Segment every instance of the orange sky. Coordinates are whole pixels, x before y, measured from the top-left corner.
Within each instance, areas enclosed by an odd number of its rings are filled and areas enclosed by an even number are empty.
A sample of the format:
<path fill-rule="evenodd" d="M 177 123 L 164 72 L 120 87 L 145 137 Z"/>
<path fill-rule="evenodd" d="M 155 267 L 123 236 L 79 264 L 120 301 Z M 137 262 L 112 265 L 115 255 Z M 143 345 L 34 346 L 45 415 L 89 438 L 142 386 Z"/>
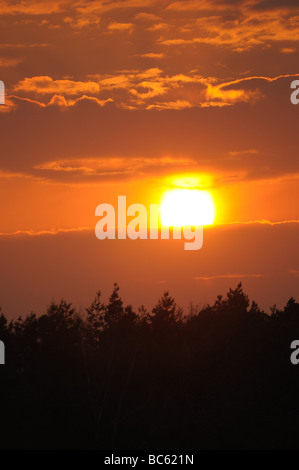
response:
<path fill-rule="evenodd" d="M 257 0 L 131 0 L 103 1 L 18 0 L 0 2 L 0 78 L 6 86 L 6 106 L 0 106 L 1 155 L 0 160 L 0 250 L 2 254 L 0 301 L 5 312 L 13 315 L 45 307 L 51 298 L 63 296 L 81 306 L 89 302 L 97 288 L 108 294 L 114 281 L 119 281 L 126 300 L 136 305 L 144 299 L 150 307 L 165 288 L 173 289 L 182 304 L 206 302 L 242 280 L 250 295 L 268 309 L 271 303 L 284 303 L 290 295 L 298 296 L 298 263 L 296 249 L 299 221 L 299 165 L 297 140 L 299 107 L 290 103 L 291 83 L 298 76 L 299 6 L 297 1 Z M 118 195 L 126 195 L 129 203 L 158 203 L 165 190 L 179 186 L 187 177 L 199 182 L 195 187 L 210 190 L 216 202 L 216 225 L 204 231 L 204 248 L 197 253 L 185 253 L 178 243 L 128 242 L 128 248 L 118 241 L 104 245 L 93 236 L 96 205 L 105 202 L 116 204 Z M 137 264 L 143 253 L 145 257 L 136 276 Z M 163 267 L 155 264 L 163 252 Z"/>

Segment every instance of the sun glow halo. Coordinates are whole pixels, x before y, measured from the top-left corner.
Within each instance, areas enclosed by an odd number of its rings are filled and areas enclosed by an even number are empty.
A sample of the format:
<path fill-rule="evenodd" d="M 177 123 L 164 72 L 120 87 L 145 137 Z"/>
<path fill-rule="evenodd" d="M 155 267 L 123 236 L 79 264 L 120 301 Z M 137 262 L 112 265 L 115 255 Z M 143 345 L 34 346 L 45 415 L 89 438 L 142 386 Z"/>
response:
<path fill-rule="evenodd" d="M 161 221 L 162 225 L 167 226 L 179 227 L 186 226 L 198 226 L 209 225 L 213 223 L 215 218 L 215 209 L 213 200 L 211 195 L 208 191 L 185 189 L 175 189 L 166 192 L 163 197 L 160 207 Z"/>

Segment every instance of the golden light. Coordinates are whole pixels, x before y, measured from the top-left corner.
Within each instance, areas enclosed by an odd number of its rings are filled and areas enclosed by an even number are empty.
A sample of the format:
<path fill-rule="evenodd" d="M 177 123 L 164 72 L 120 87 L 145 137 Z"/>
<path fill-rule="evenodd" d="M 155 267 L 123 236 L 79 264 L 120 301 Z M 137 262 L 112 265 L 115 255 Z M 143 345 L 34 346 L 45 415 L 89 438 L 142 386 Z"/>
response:
<path fill-rule="evenodd" d="M 179 227 L 186 226 L 198 226 L 209 225 L 213 223 L 215 218 L 215 208 L 213 199 L 210 192 L 206 191 L 186 189 L 175 189 L 166 192 L 163 197 L 160 207 L 161 221 L 162 225 L 167 226 Z"/>
<path fill-rule="evenodd" d="M 182 175 L 178 175 L 172 176 L 169 179 L 169 183 L 177 187 L 177 188 L 192 189 L 202 189 L 211 186 L 213 179 L 212 175 L 206 174 L 202 174 L 198 175 L 192 174 L 186 174 Z"/>

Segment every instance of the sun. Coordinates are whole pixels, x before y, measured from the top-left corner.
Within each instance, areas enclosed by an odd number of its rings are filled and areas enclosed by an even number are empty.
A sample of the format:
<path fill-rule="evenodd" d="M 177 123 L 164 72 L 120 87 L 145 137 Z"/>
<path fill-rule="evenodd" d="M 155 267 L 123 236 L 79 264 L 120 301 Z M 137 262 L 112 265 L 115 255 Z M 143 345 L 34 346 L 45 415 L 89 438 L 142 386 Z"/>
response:
<path fill-rule="evenodd" d="M 189 189 L 176 189 L 165 192 L 160 207 L 161 221 L 162 225 L 175 227 L 190 226 L 200 226 L 213 224 L 215 217 L 215 207 L 213 199 L 209 191 Z"/>

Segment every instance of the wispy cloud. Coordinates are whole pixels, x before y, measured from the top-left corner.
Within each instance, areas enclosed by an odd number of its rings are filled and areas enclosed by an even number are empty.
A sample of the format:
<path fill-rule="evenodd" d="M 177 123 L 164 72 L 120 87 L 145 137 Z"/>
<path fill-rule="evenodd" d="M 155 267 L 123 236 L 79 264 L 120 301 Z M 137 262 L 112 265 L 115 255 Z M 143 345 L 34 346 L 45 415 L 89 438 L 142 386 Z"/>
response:
<path fill-rule="evenodd" d="M 92 227 L 76 227 L 72 228 L 55 228 L 47 230 L 19 230 L 12 232 L 0 232 L 0 237 L 17 237 L 28 236 L 33 237 L 37 236 L 50 235 L 52 236 L 67 233 L 86 232 L 94 230 L 94 228 Z"/>
<path fill-rule="evenodd" d="M 126 10 L 144 8 L 151 6 L 155 3 L 154 0 L 131 0 L 109 1 L 102 1 L 104 2 L 92 1 L 78 0 L 75 6 L 76 10 L 82 15 L 101 14 L 115 10 Z"/>
<path fill-rule="evenodd" d="M 71 2 L 71 0 L 51 0 L 45 1 L 37 0 L 17 1 L 13 2 L 6 0 L 2 0 L 0 7 L 0 15 L 47 15 L 64 11 L 65 5 Z"/>
<path fill-rule="evenodd" d="M 134 28 L 134 25 L 131 23 L 111 22 L 108 26 L 108 31 L 113 32 L 132 32 Z"/>
<path fill-rule="evenodd" d="M 76 181 L 80 182 L 84 181 L 95 182 L 103 178 L 107 180 L 111 179 L 115 179 L 120 177 L 127 178 L 139 176 L 154 173 L 159 169 L 173 170 L 179 168 L 192 166 L 197 163 L 190 158 L 154 157 L 150 158 L 132 157 L 129 159 L 122 157 L 108 157 L 88 158 L 83 158 L 51 161 L 35 165 L 33 174 L 48 181 L 52 179 L 56 181 L 59 178 L 65 181 Z"/>
<path fill-rule="evenodd" d="M 152 52 L 148 53 L 141 54 L 138 56 L 142 58 L 155 59 L 162 59 L 166 56 L 165 55 L 164 53 L 157 53 Z"/>
<path fill-rule="evenodd" d="M 297 48 L 293 47 L 282 47 L 281 49 L 280 47 L 280 52 L 284 54 L 292 54 L 296 52 L 297 50 Z"/>
<path fill-rule="evenodd" d="M 72 28 L 80 30 L 87 27 L 95 26 L 99 26 L 99 25 L 101 21 L 99 17 L 95 16 L 84 16 L 70 17 L 68 16 L 64 18 L 64 23 L 69 24 Z"/>
<path fill-rule="evenodd" d="M 276 221 L 272 221 L 265 219 L 261 219 L 263 220 L 241 221 L 237 221 L 231 222 L 228 224 L 226 223 L 222 225 L 241 225 L 239 226 L 246 225 L 267 225 L 271 226 L 284 225 L 295 224 L 299 224 L 299 219 L 295 219 Z"/>
<path fill-rule="evenodd" d="M 148 21 L 159 21 L 160 19 L 161 18 L 157 15 L 152 13 L 145 12 L 141 12 L 137 14 L 136 13 L 135 18 L 134 16 L 135 20 Z"/>
<path fill-rule="evenodd" d="M 205 2 L 187 1 L 185 2 L 175 2 L 166 9 L 184 13 L 189 10 L 202 10 L 201 15 L 194 21 L 185 22 L 181 26 L 181 34 L 177 34 L 180 29 L 178 26 L 176 34 L 172 31 L 171 36 L 160 38 L 159 43 L 168 46 L 185 46 L 205 44 L 215 46 L 231 48 L 236 51 L 241 51 L 256 47 L 267 47 L 278 42 L 288 41 L 293 43 L 298 41 L 299 26 L 298 21 L 298 15 L 299 9 L 287 4 L 279 9 L 272 1 L 268 3 L 269 8 L 256 8 L 259 2 L 236 2 L 234 6 L 229 2 Z"/>
<path fill-rule="evenodd" d="M 13 88 L 14 92 L 18 92 L 23 91 L 27 93 L 34 93 L 39 95 L 54 94 L 58 93 L 69 95 L 76 95 L 86 93 L 98 93 L 100 88 L 98 83 L 90 81 L 82 82 L 84 81 L 76 81 L 65 79 L 55 80 L 48 76 L 35 76 L 37 77 L 26 78 L 22 80 L 17 84 Z"/>
<path fill-rule="evenodd" d="M 254 278 L 261 278 L 264 276 L 261 274 L 225 274 L 221 275 L 217 275 L 201 276 L 197 276 L 193 277 L 194 280 L 201 281 L 210 281 L 222 279 L 235 279 Z"/>
<path fill-rule="evenodd" d="M 23 59 L 24 58 L 14 58 L 4 57 L 0 57 L 0 67 L 14 67 L 21 63 Z"/>

